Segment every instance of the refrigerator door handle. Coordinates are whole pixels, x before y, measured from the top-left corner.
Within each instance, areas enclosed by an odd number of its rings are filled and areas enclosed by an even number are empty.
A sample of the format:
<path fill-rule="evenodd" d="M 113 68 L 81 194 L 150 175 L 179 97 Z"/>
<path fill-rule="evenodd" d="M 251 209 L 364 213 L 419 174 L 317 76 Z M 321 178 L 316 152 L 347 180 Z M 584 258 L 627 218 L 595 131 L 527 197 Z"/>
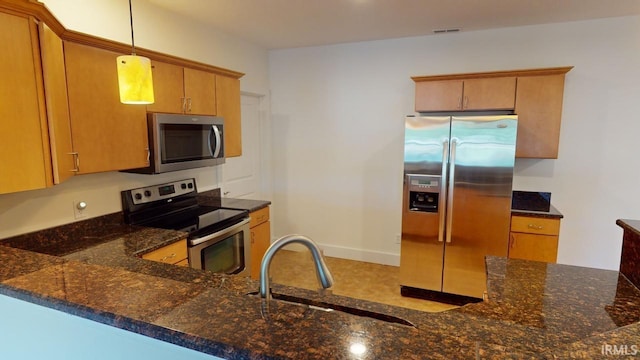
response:
<path fill-rule="evenodd" d="M 459 140 L 456 138 L 451 138 L 451 147 L 450 151 L 448 184 L 447 199 L 447 214 L 446 239 L 446 243 L 451 243 L 452 233 L 452 227 L 453 205 L 454 188 L 455 180 L 455 162 L 457 142 Z"/>
<path fill-rule="evenodd" d="M 441 172 L 440 191 L 438 208 L 439 210 L 439 227 L 438 242 L 444 242 L 445 226 L 445 211 L 446 205 L 447 167 L 448 162 L 449 158 L 449 138 L 443 140 L 442 167 Z"/>

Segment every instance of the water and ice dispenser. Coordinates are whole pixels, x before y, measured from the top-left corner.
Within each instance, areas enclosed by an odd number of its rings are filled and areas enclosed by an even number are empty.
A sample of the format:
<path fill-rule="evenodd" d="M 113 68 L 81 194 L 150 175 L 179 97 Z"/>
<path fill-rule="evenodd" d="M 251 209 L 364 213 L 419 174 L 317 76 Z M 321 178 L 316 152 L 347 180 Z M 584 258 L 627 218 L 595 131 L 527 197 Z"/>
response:
<path fill-rule="evenodd" d="M 407 175 L 408 206 L 410 211 L 419 212 L 429 212 L 436 213 L 438 212 L 438 208 L 441 184 L 441 176 L 426 175 L 414 174 L 412 175 Z"/>

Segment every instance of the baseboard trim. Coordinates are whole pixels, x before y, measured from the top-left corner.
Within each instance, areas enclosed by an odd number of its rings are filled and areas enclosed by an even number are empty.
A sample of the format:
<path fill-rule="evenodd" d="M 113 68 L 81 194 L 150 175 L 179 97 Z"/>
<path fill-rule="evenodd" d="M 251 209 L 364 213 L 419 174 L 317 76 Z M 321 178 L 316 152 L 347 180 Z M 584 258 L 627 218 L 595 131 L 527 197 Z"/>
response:
<path fill-rule="evenodd" d="M 361 261 L 385 265 L 399 266 L 400 262 L 400 258 L 399 254 L 365 250 L 353 248 L 332 245 L 324 244 L 318 244 L 323 251 L 325 256 Z"/>

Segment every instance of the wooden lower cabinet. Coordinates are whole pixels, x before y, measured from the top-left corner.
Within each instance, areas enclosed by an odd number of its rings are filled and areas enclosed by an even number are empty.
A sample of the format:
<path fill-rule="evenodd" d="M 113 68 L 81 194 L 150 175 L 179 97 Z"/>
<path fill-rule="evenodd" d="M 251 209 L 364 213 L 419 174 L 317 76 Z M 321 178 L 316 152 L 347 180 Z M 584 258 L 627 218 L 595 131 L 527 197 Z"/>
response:
<path fill-rule="evenodd" d="M 182 266 L 188 266 L 187 242 L 185 238 L 176 242 L 143 255 L 142 256 L 143 259 L 160 262 Z"/>
<path fill-rule="evenodd" d="M 260 274 L 260 267 L 263 256 L 270 245 L 270 220 L 269 207 L 265 207 L 265 208 L 251 212 L 250 215 L 251 220 L 250 223 L 251 247 L 251 278 L 258 279 Z"/>
<path fill-rule="evenodd" d="M 509 258 L 539 261 L 555 263 L 557 259 L 557 253 L 559 237 L 560 219 L 539 218 L 535 217 L 519 216 L 512 216 L 509 246 Z"/>

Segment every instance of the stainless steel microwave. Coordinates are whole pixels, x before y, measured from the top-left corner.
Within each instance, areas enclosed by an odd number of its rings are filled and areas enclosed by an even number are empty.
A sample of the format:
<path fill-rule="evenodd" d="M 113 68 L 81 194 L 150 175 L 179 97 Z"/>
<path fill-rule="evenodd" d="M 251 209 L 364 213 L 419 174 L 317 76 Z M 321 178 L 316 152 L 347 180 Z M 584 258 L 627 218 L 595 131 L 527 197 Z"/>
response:
<path fill-rule="evenodd" d="M 147 121 L 148 125 L 149 153 L 149 167 L 127 170 L 127 172 L 154 174 L 217 165 L 225 162 L 224 136 L 224 122 L 223 117 L 156 113 L 149 113 Z"/>

